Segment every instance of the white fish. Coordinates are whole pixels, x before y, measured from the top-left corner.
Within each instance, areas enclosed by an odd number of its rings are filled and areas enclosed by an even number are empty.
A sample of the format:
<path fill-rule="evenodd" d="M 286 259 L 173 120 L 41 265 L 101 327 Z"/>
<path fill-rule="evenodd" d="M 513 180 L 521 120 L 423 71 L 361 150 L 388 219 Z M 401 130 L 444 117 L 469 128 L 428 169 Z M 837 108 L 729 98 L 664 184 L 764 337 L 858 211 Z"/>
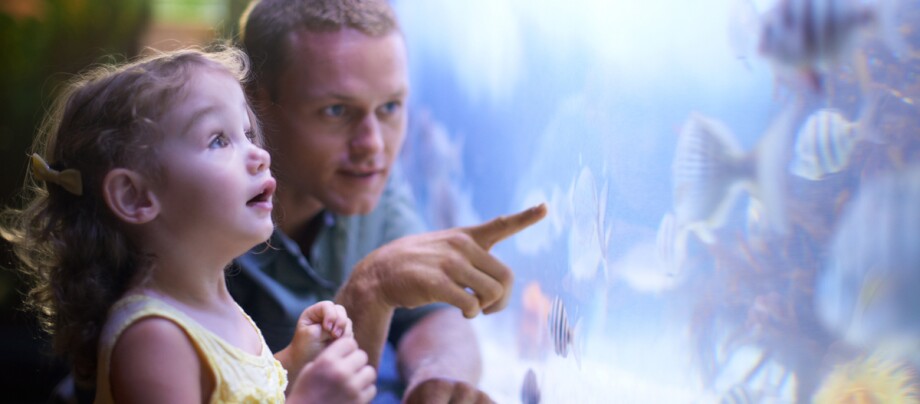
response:
<path fill-rule="evenodd" d="M 535 374 L 532 368 L 528 368 L 522 385 L 521 394 L 521 402 L 524 404 L 539 404 L 541 399 L 541 395 Z"/>
<path fill-rule="evenodd" d="M 796 102 L 785 109 L 776 117 L 752 152 L 744 152 L 730 130 L 723 123 L 694 112 L 684 125 L 679 137 L 672 169 L 673 181 L 674 212 L 678 227 L 695 232 L 703 242 L 712 243 L 716 240 L 713 231 L 726 223 L 728 214 L 741 192 L 746 190 L 763 203 L 771 229 L 780 233 L 786 231 L 785 192 L 785 179 L 787 160 L 787 151 L 791 139 L 793 124 L 799 120 L 803 109 L 802 103 Z"/>
<path fill-rule="evenodd" d="M 598 268 L 603 264 L 606 272 L 606 257 L 609 240 L 609 229 L 605 230 L 605 219 L 607 192 L 608 187 L 604 185 L 602 189 L 598 190 L 595 178 L 590 167 L 584 166 L 575 180 L 570 191 L 572 222 L 568 239 L 569 267 L 573 276 L 576 280 L 590 280 L 595 276 Z"/>
<path fill-rule="evenodd" d="M 861 188 L 855 200 L 849 205 L 840 222 L 829 252 L 829 259 L 819 277 L 815 294 L 818 315 L 827 327 L 854 345 L 871 348 L 890 339 L 911 335 L 914 341 L 920 340 L 920 318 L 916 314 L 916 308 L 920 306 L 920 219 L 920 165 L 909 169 L 878 178 Z"/>
<path fill-rule="evenodd" d="M 551 339 L 555 353 L 565 359 L 570 351 L 573 354 L 579 367 L 581 363 L 579 351 L 576 347 L 576 330 L 569 323 L 568 315 L 564 303 L 560 297 L 556 296 L 553 300 L 548 316 L 548 322 Z"/>

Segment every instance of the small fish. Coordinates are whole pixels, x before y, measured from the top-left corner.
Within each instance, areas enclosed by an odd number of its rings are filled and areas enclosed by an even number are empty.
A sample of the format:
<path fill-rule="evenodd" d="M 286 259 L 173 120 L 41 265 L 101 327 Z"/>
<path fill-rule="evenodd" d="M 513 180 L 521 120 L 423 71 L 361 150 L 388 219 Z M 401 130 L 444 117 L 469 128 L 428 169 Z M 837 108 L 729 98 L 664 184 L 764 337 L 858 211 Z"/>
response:
<path fill-rule="evenodd" d="M 521 400 L 523 404 L 540 404 L 541 395 L 534 370 L 530 368 L 526 372 L 521 390 Z"/>
<path fill-rule="evenodd" d="M 812 113 L 804 122 L 798 132 L 795 145 L 795 156 L 790 165 L 790 173 L 805 179 L 816 181 L 841 171 L 849 165 L 852 154 L 860 142 L 868 140 L 877 143 L 885 143 L 884 137 L 878 134 L 881 124 L 879 123 L 887 107 L 892 101 L 893 95 L 887 90 L 870 91 L 871 92 L 856 120 L 848 120 L 841 111 L 833 108 L 822 108 Z"/>
<path fill-rule="evenodd" d="M 606 229 L 606 220 L 605 216 L 608 187 L 605 183 L 599 191 L 593 172 L 588 166 L 584 166 L 570 188 L 570 201 L 572 223 L 568 238 L 569 267 L 574 278 L 581 281 L 594 279 L 599 267 L 604 267 L 606 276 L 606 260 L 610 234 L 610 228 Z"/>
<path fill-rule="evenodd" d="M 810 115 L 799 131 L 795 147 L 795 158 L 792 162 L 790 171 L 799 177 L 811 180 L 820 180 L 831 174 L 838 173 L 848 166 L 850 157 L 858 142 L 857 124 L 849 120 L 838 110 L 830 108 L 823 108 Z"/>
<path fill-rule="evenodd" d="M 549 330 L 555 353 L 561 357 L 566 358 L 571 350 L 580 368 L 580 356 L 575 344 L 576 332 L 569 324 L 568 315 L 564 303 L 560 297 L 556 296 L 553 300 L 548 317 Z"/>
<path fill-rule="evenodd" d="M 545 353 L 544 348 L 549 341 L 545 331 L 547 326 L 547 321 L 551 305 L 551 300 L 542 291 L 538 282 L 532 279 L 523 290 L 522 303 L 522 309 L 520 313 L 520 328 L 518 334 L 518 347 L 523 356 L 534 358 L 540 357 Z"/>

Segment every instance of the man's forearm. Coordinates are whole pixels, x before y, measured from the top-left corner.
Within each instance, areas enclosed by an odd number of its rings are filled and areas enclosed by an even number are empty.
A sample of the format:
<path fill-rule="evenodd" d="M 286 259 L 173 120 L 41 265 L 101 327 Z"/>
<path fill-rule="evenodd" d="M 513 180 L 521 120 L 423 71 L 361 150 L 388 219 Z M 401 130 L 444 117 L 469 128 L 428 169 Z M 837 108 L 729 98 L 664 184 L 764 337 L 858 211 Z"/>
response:
<path fill-rule="evenodd" d="M 368 363 L 376 369 L 379 367 L 380 358 L 388 333 L 394 309 L 383 303 L 377 296 L 378 288 L 365 279 L 352 276 L 340 290 L 335 299 L 336 303 L 344 306 L 349 317 L 352 321 L 355 337 L 359 347 L 368 354 Z"/>
<path fill-rule="evenodd" d="M 475 333 L 471 325 L 456 308 L 446 308 L 427 315 L 406 332 L 400 340 L 398 348 L 398 357 L 400 370 L 410 389 L 415 384 L 431 378 L 445 378 L 466 382 L 475 386 L 479 380 L 482 368 L 481 357 Z"/>

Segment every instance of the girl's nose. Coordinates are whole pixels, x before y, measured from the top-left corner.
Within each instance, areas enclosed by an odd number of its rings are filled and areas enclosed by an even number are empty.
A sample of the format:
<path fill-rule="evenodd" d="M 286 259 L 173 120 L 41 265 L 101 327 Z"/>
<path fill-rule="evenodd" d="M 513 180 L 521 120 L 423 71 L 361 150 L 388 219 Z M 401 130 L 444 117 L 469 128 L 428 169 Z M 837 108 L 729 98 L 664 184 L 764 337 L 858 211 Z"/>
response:
<path fill-rule="evenodd" d="M 270 154 L 264 149 L 254 144 L 250 146 L 254 149 L 250 152 L 249 167 L 252 174 L 257 174 L 269 169 L 271 160 Z"/>

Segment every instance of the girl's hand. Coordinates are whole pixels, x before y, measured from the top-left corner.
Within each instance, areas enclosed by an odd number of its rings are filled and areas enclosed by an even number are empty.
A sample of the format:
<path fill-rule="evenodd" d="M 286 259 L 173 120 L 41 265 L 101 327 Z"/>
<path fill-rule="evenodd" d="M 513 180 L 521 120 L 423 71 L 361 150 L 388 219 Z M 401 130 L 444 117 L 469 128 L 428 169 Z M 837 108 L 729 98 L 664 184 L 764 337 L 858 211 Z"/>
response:
<path fill-rule="evenodd" d="M 294 335 L 290 344 L 275 356 L 280 360 L 290 375 L 296 375 L 308 363 L 314 360 L 321 351 L 334 341 L 340 338 L 354 338 L 352 322 L 348 317 L 343 306 L 337 305 L 330 301 L 321 301 L 305 309 L 298 320 Z"/>
<path fill-rule="evenodd" d="M 295 379 L 291 381 L 292 386 L 288 399 L 288 403 L 352 403 L 361 404 L 370 402 L 376 394 L 375 382 L 376 378 L 376 372 L 373 367 L 369 366 L 367 354 L 359 348 L 354 338 L 341 338 L 334 341 L 313 360 L 305 366 Z"/>

